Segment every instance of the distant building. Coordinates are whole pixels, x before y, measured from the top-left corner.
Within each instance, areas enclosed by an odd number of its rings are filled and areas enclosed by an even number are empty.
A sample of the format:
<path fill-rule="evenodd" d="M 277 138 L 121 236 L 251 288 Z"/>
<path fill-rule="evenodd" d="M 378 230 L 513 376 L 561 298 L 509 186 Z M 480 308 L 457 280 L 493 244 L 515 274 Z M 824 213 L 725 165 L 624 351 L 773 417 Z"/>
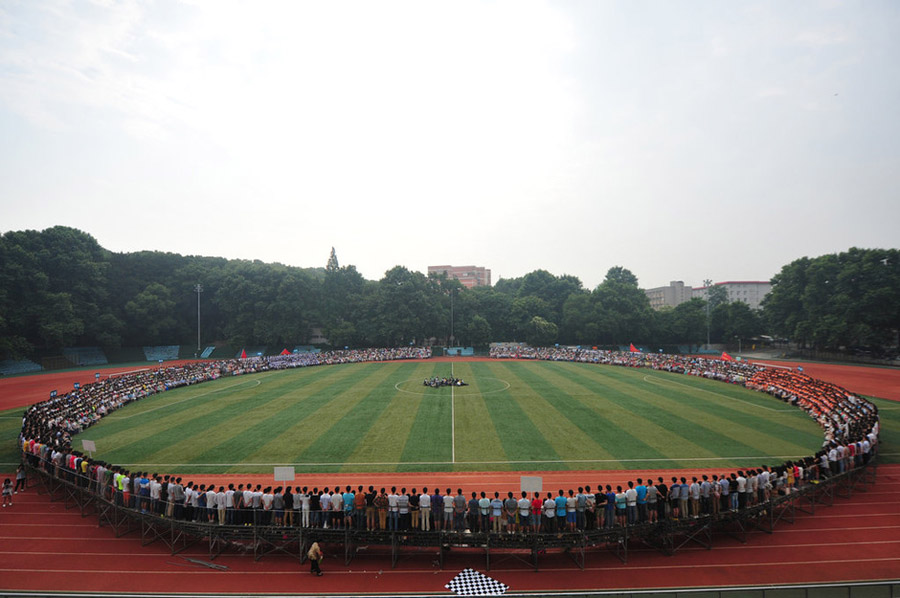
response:
<path fill-rule="evenodd" d="M 645 289 L 644 291 L 648 298 L 653 309 L 658 310 L 663 307 L 674 307 L 682 303 L 689 301 L 692 297 L 692 288 L 685 285 L 683 281 L 671 281 L 668 286 Z"/>
<path fill-rule="evenodd" d="M 772 286 L 769 281 L 727 281 L 725 282 L 714 283 L 714 286 L 722 286 L 726 289 L 729 302 L 735 302 L 739 301 L 745 303 L 752 309 L 759 309 L 763 299 L 771 290 Z M 692 296 L 697 298 L 706 299 L 706 287 L 692 288 Z"/>
<path fill-rule="evenodd" d="M 706 287 L 693 288 L 685 285 L 682 281 L 672 281 L 668 286 L 645 289 L 644 291 L 648 298 L 653 309 L 658 310 L 664 307 L 675 307 L 694 298 L 706 299 Z M 767 281 L 727 281 L 725 282 L 714 283 L 714 286 L 722 286 L 726 289 L 728 301 L 733 302 L 739 301 L 747 304 L 752 309 L 759 309 L 762 300 L 771 290 L 771 283 Z"/>
<path fill-rule="evenodd" d="M 441 265 L 439 266 L 428 266 L 428 274 L 446 274 L 449 278 L 453 278 L 461 282 L 462 285 L 468 288 L 480 286 L 491 286 L 491 270 L 483 267 L 469 266 L 457 266 Z"/>

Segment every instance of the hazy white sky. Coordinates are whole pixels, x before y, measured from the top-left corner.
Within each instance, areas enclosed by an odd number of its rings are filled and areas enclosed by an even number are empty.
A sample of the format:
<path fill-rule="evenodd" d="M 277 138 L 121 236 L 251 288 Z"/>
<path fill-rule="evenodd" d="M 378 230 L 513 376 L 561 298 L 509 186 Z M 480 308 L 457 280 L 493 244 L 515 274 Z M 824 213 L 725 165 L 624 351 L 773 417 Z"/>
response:
<path fill-rule="evenodd" d="M 792 259 L 860 247 L 897 247 L 900 232 L 900 3 L 890 0 L 799 2 L 541 2 L 388 2 L 0 1 L 0 231 L 44 228 L 59 224 L 83 229 L 112 251 L 155 250 L 280 262 L 298 266 L 324 266 L 333 245 L 342 264 L 353 264 L 370 280 L 397 264 L 423 272 L 433 263 L 491 267 L 495 280 L 539 269 L 578 276 L 591 289 L 612 265 L 626 266 L 649 288 L 678 279 L 699 287 L 703 280 L 767 280 Z"/>

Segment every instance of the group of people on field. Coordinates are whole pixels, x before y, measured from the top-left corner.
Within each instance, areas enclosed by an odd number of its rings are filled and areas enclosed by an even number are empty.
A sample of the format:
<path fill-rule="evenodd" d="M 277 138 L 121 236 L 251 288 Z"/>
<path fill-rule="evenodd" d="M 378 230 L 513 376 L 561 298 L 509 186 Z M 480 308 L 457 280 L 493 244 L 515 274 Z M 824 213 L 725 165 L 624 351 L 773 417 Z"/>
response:
<path fill-rule="evenodd" d="M 469 386 L 464 380 L 450 376 L 452 377 L 437 377 L 427 378 L 423 380 L 423 386 L 434 388 L 446 387 L 447 386 L 456 387 Z"/>

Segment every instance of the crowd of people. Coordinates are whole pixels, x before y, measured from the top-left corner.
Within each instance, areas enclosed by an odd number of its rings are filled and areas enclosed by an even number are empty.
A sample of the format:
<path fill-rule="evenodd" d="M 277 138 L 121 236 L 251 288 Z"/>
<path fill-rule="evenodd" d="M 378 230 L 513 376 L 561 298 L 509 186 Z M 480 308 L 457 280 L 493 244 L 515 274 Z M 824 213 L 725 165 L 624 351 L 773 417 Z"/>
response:
<path fill-rule="evenodd" d="M 708 358 L 660 353 L 628 352 L 566 347 L 533 347 L 513 345 L 498 345 L 490 348 L 490 357 L 497 359 L 517 359 L 576 362 L 652 369 L 697 376 L 738 384 L 744 384 L 756 373 L 766 368 L 743 361 L 725 361 L 718 358 Z"/>
<path fill-rule="evenodd" d="M 785 463 L 716 474 L 685 475 L 666 481 L 638 478 L 623 485 L 599 484 L 535 494 L 476 490 L 467 497 L 462 490 L 387 488 L 341 485 L 317 487 L 269 486 L 248 483 L 200 484 L 171 475 L 134 471 L 87 457 L 71 448 L 71 435 L 127 403 L 155 393 L 224 376 L 284 368 L 359 361 L 423 358 L 429 355 L 419 348 L 334 352 L 197 363 L 171 368 L 159 368 L 102 380 L 28 408 L 19 441 L 25 457 L 34 465 L 88 488 L 122 506 L 163 517 L 222 525 L 262 525 L 383 530 L 445 530 L 501 533 L 574 531 L 647 524 L 670 519 L 685 520 L 745 509 L 791 491 L 812 480 L 820 480 L 866 464 L 877 451 L 879 426 L 876 406 L 842 388 L 788 369 L 768 368 L 737 362 L 683 356 L 561 349 L 518 348 L 514 355 L 504 351 L 491 354 L 497 358 L 547 359 L 650 368 L 717 379 L 765 392 L 806 410 L 827 431 L 822 449 L 814 455 Z"/>
<path fill-rule="evenodd" d="M 423 381 L 423 386 L 434 388 L 446 387 L 447 386 L 456 387 L 469 386 L 464 380 L 450 376 L 452 377 L 439 377 L 425 378 Z"/>

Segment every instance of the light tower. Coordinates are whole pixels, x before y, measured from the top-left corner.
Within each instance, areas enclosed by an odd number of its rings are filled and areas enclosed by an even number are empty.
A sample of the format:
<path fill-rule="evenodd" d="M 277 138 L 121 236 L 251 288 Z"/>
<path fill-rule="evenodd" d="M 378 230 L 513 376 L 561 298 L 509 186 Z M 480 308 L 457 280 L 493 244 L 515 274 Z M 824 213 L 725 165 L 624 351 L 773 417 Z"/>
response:
<path fill-rule="evenodd" d="M 704 284 L 706 288 L 706 316 L 707 338 L 707 350 L 710 346 L 710 293 L 712 282 L 713 281 L 709 279 L 704 280 Z"/>
<path fill-rule="evenodd" d="M 201 354 L 201 341 L 200 318 L 200 296 L 203 291 L 203 286 L 199 283 L 197 283 L 194 288 L 194 290 L 197 294 L 197 357 L 199 358 Z"/>

